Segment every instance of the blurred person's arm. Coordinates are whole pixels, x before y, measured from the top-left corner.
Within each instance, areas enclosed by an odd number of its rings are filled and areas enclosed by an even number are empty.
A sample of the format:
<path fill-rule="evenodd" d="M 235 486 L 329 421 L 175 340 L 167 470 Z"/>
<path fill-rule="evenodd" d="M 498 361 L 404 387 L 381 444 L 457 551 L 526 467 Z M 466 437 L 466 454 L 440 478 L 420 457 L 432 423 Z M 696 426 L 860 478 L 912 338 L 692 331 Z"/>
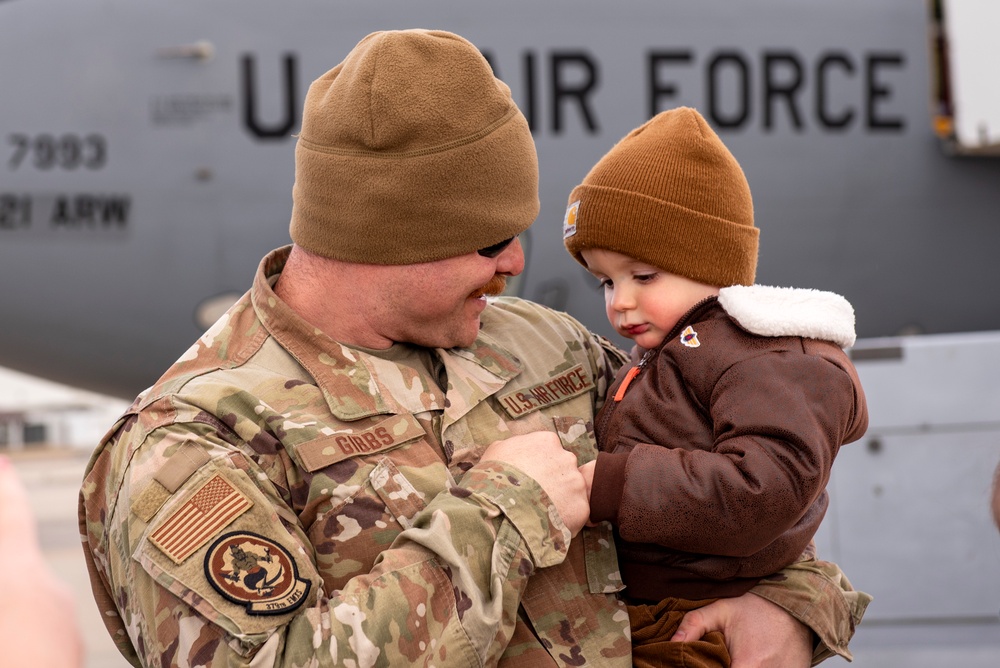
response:
<path fill-rule="evenodd" d="M 0 456 L 0 554 L 4 555 L 4 565 L 10 577 L 6 578 L 0 610 L 0 644 L 2 648 L 4 665 L 38 668 L 73 668 L 82 665 L 82 644 L 75 614 L 74 602 L 67 586 L 55 577 L 46 563 L 38 543 L 35 522 L 24 487 L 8 459 Z"/>
<path fill-rule="evenodd" d="M 998 465 L 994 477 L 992 500 L 992 513 L 994 521 L 998 529 L 1000 529 L 1000 465 Z"/>

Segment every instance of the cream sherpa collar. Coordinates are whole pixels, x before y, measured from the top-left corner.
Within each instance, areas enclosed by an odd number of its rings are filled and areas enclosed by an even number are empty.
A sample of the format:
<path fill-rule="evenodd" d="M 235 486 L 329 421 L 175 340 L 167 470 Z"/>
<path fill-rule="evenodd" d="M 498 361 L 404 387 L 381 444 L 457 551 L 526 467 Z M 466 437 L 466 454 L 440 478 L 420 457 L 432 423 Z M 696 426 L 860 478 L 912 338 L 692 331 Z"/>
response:
<path fill-rule="evenodd" d="M 797 336 L 831 341 L 845 348 L 854 345 L 856 339 L 854 309 L 844 297 L 834 293 L 810 289 L 786 288 L 759 285 L 745 286 L 738 285 L 720 289 L 719 302 L 724 309 L 743 328 L 752 333 L 765 336 Z"/>

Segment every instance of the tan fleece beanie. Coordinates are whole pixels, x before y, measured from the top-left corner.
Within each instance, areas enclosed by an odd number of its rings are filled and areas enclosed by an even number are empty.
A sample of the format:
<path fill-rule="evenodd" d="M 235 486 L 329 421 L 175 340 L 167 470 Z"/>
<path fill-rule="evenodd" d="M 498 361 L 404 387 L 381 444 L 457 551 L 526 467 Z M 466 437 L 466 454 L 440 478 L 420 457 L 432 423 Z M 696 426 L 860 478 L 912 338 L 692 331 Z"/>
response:
<path fill-rule="evenodd" d="M 296 149 L 296 174 L 290 230 L 292 241 L 315 254 L 350 262 L 373 264 L 407 264 L 432 261 L 469 253 L 515 236 L 530 226 L 539 210 L 537 158 L 528 124 L 512 100 L 509 88 L 494 76 L 489 64 L 474 45 L 457 35 L 440 31 L 410 30 L 372 33 L 359 42 L 343 62 L 312 83 L 305 100 L 302 128 Z"/>
<path fill-rule="evenodd" d="M 758 231 L 754 226 L 752 198 L 749 186 L 737 161 L 699 113 L 688 107 L 662 112 L 624 137 L 597 163 L 571 194 L 562 232 L 567 249 L 579 263 L 586 265 L 579 251 L 590 247 L 615 251 L 671 272 L 711 286 L 750 285 L 754 282 L 758 251 Z"/>

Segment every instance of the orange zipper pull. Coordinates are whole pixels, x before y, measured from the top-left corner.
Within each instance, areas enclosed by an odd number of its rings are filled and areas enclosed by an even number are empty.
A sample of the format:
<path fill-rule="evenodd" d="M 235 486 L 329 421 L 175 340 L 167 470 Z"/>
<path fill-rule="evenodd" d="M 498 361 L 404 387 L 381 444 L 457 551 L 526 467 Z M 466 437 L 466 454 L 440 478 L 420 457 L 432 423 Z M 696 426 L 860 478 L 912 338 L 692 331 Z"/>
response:
<path fill-rule="evenodd" d="M 633 379 L 638 375 L 649 359 L 653 351 L 648 349 L 639 361 L 637 365 L 631 368 L 627 373 L 613 398 L 614 402 L 620 402 Z"/>
<path fill-rule="evenodd" d="M 629 369 L 626 375 L 614 396 L 614 401 L 619 402 L 621 401 L 628 387 L 632 381 L 638 374 L 642 366 L 638 366 L 638 365 Z"/>

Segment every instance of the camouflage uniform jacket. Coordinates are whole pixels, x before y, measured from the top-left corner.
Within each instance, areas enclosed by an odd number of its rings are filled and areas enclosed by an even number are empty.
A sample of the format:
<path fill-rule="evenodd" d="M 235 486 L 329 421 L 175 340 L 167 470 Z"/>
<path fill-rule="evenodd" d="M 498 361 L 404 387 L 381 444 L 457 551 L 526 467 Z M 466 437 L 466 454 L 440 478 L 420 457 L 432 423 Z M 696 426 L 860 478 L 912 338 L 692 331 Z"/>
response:
<path fill-rule="evenodd" d="M 486 446 L 497 439 L 538 430 L 556 431 L 583 464 L 597 456 L 591 418 L 624 356 L 568 317 L 517 299 L 499 299 L 484 312 L 481 336 L 469 349 L 437 351 L 448 379 L 446 392 L 424 373 L 339 345 L 301 319 L 276 297 L 269 282 L 284 266 L 285 251 L 266 257 L 250 291 L 128 410 L 94 455 L 82 489 L 81 522 L 98 603 L 122 652 L 135 663 L 151 666 L 291 665 L 496 665 L 509 644 L 504 660 L 562 665 L 629 665 L 628 616 L 613 594 L 621 587 L 610 529 L 587 530 L 573 541 L 538 484 L 510 466 L 478 460 Z"/>
<path fill-rule="evenodd" d="M 298 317 L 270 289 L 288 254 L 285 248 L 264 258 L 251 290 L 151 388 L 140 395 L 95 451 L 84 480 L 80 503 L 81 532 L 97 604 L 119 649 L 135 666 L 240 666 L 539 665 L 630 665 L 627 617 L 615 594 L 621 587 L 609 528 L 586 529 L 573 541 L 536 482 L 511 466 L 478 460 L 486 445 L 500 438 L 542 429 L 555 431 L 582 464 L 596 456 L 591 419 L 623 359 L 621 353 L 568 317 L 517 299 L 497 299 L 483 314 L 481 335 L 469 349 L 436 350 L 447 378 L 445 391 L 425 373 L 339 345 Z M 846 647 L 857 606 L 837 567 L 815 561 L 792 568 L 753 591 L 778 603 L 811 626 L 828 648 Z"/>

